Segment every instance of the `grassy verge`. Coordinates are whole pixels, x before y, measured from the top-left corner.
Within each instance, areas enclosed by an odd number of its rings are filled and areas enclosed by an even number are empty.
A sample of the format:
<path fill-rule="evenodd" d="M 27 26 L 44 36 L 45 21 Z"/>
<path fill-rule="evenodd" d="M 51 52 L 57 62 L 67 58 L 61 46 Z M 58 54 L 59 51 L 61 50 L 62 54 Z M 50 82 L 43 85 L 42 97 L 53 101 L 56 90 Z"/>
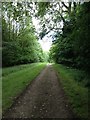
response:
<path fill-rule="evenodd" d="M 33 64 L 28 64 L 20 65 L 9 67 L 3 68 L 2 71 L 2 77 L 4 77 L 12 73 L 19 71 L 23 69 L 29 68 L 30 66 L 30 68 L 39 64 L 35 63 L 31 63 Z"/>
<path fill-rule="evenodd" d="M 30 64 L 26 65 L 23 69 L 23 65 L 21 66 L 12 67 L 8 68 L 4 68 L 3 71 L 4 75 L 3 73 L 4 76 L 2 78 L 2 94 L 3 92 L 2 97 L 2 104 L 3 112 L 12 105 L 13 101 L 25 88 L 41 71 L 46 65 L 45 63 L 38 63 L 36 64 Z M 10 71 L 14 70 L 13 71 L 13 72 Z"/>
<path fill-rule="evenodd" d="M 83 85 L 82 82 L 80 85 L 80 81 L 76 80 L 76 77 L 78 80 L 79 74 L 81 74 L 77 69 L 77 73 L 76 70 L 68 68 L 62 65 L 57 64 L 53 64 L 54 69 L 57 70 L 59 78 L 60 78 L 60 81 L 62 84 L 66 94 L 68 97 L 69 101 L 72 106 L 72 108 L 74 112 L 77 116 L 78 117 L 83 118 L 87 118 L 88 116 L 88 88 Z"/>

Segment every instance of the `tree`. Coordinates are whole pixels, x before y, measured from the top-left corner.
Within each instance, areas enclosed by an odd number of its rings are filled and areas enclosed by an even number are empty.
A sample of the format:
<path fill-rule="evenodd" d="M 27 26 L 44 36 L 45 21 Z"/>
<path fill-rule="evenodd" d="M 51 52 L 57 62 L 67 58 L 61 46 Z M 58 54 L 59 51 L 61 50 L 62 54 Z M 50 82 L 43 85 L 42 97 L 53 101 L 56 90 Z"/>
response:
<path fill-rule="evenodd" d="M 31 2 L 29 7 L 28 5 L 30 4 L 26 2 L 19 3 L 15 2 L 8 2 L 7 4 L 3 2 L 2 5 L 2 10 L 3 14 L 2 21 L 2 34 L 3 32 L 2 36 L 3 46 L 2 50 L 3 60 L 3 66 L 9 66 L 18 64 L 22 64 L 35 62 L 39 62 L 44 60 L 44 55 L 40 46 L 38 42 L 38 39 L 36 35 L 35 34 L 35 29 L 32 22 L 31 16 L 32 16 L 29 8 L 32 4 Z"/>
<path fill-rule="evenodd" d="M 90 36 L 89 32 L 90 16 L 90 2 L 84 3 L 69 2 L 69 3 L 60 2 L 56 2 L 54 3 L 48 3 L 48 5 L 44 6 L 45 5 L 41 6 L 39 5 L 43 3 L 39 3 L 38 11 L 39 13 L 39 18 L 41 19 L 42 29 L 40 36 L 41 38 L 53 30 L 55 33 L 56 34 L 54 39 L 53 45 L 50 51 L 50 58 L 53 58 L 55 62 L 60 63 L 81 69 L 88 71 L 90 70 L 90 53 L 90 44 L 89 40 Z M 46 4 L 45 2 L 44 4 Z"/>

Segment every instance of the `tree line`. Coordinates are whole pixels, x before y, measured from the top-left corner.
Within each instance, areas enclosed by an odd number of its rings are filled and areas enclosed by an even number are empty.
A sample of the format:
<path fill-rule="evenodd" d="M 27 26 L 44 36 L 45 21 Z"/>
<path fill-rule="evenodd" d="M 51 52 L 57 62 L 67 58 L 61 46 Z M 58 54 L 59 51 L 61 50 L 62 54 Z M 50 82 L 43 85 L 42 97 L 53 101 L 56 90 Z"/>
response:
<path fill-rule="evenodd" d="M 82 69 L 88 72 L 89 72 L 90 68 L 90 40 L 89 42 L 90 36 L 89 32 L 90 24 L 90 2 L 83 3 L 79 2 L 66 2 L 68 3 L 60 2 L 8 2 L 10 3 L 2 2 L 2 44 L 3 66 L 9 66 L 19 64 L 29 63 L 36 62 L 41 62 L 45 61 L 46 58 L 38 41 L 39 38 L 41 38 L 41 39 L 50 32 L 52 31 L 54 32 L 53 37 L 53 44 L 50 50 L 49 59 L 49 61 L 53 61 L 57 63 L 61 63 L 72 67 Z M 39 31 L 36 32 L 39 34 L 39 37 L 35 34 L 35 28 L 33 25 L 32 21 L 32 17 L 35 17 L 40 20 L 40 25 L 41 27 Z"/>
<path fill-rule="evenodd" d="M 19 64 L 23 64 L 37 62 L 43 62 L 44 60 L 44 54 L 40 45 L 38 41 L 38 37 L 35 34 L 35 27 L 33 26 L 32 19 L 33 7 L 33 3 L 23 2 L 2 2 L 2 56 L 3 66 L 10 66 Z"/>
<path fill-rule="evenodd" d="M 42 31 L 40 34 L 41 38 L 42 37 L 47 34 L 51 31 L 53 30 L 55 32 L 53 42 L 53 44 L 50 51 L 50 60 L 55 62 L 59 64 L 61 63 L 68 66 L 76 68 L 85 70 L 85 71 L 89 72 L 90 68 L 90 31 L 89 33 L 90 25 L 90 2 L 83 2 L 85 3 L 77 2 L 70 2 L 66 3 L 62 2 L 56 2 L 54 3 L 38 3 L 39 7 L 38 13 L 39 17 L 42 21 Z"/>

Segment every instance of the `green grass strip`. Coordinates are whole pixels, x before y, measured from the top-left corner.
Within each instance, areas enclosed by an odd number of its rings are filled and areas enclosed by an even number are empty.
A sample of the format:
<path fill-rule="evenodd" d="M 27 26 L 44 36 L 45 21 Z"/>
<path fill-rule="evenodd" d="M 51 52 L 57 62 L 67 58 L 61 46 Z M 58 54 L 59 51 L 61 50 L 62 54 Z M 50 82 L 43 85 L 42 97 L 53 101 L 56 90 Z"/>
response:
<path fill-rule="evenodd" d="M 62 84 L 66 94 L 68 97 L 69 101 L 72 106 L 72 108 L 74 112 L 78 117 L 83 118 L 87 118 L 88 116 L 88 89 L 83 86 L 80 84 L 75 80 L 75 76 L 74 72 L 76 72 L 76 70 L 72 70 L 62 65 L 58 64 L 53 64 L 53 66 L 58 73 L 58 75 L 60 79 L 60 81 Z"/>
<path fill-rule="evenodd" d="M 2 71 L 2 75 L 3 77 L 15 72 L 25 69 L 31 67 L 38 65 L 37 63 L 31 63 L 33 64 L 28 64 L 20 65 L 9 67 L 3 68 Z"/>

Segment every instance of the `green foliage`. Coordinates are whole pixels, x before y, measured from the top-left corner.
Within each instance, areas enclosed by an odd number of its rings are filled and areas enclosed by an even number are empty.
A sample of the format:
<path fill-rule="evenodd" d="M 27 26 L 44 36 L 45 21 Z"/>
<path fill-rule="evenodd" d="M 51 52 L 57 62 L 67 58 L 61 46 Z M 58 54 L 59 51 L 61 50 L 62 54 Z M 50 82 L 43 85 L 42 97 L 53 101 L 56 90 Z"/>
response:
<path fill-rule="evenodd" d="M 27 5 L 29 3 L 17 3 L 15 4 L 14 2 L 5 4 L 3 1 L 2 5 L 3 11 L 2 11 L 5 16 L 3 14 L 2 21 L 2 44 L 3 48 L 2 49 L 2 56 L 3 66 L 10 66 L 20 64 L 32 63 L 36 62 L 40 62 L 44 61 L 44 55 L 41 47 L 38 41 L 38 39 L 35 34 L 35 29 L 32 22 L 31 18 L 30 11 Z"/>
<path fill-rule="evenodd" d="M 48 7 L 49 7 L 50 3 L 48 2 L 44 2 L 40 1 L 42 2 L 38 2 L 38 15 L 42 17 L 43 17 L 46 12 Z"/>
<path fill-rule="evenodd" d="M 44 51 L 43 53 L 44 55 L 44 60 L 45 62 L 49 62 L 49 52 Z"/>
<path fill-rule="evenodd" d="M 81 77 L 83 78 L 80 78 L 81 74 L 83 74 L 83 72 L 81 71 L 79 71 L 75 69 L 70 69 L 68 66 L 68 68 L 65 66 L 59 64 L 55 64 L 53 65 L 56 70 L 58 71 L 58 75 L 60 79 L 60 81 L 62 84 L 66 94 L 68 96 L 69 102 L 70 103 L 72 108 L 73 108 L 74 113 L 78 116 L 75 117 L 84 118 L 88 118 L 88 89 L 79 82 L 81 82 L 80 79 L 84 78 L 83 79 L 85 78 Z M 76 75 L 78 79 L 76 82 Z"/>
<path fill-rule="evenodd" d="M 41 4 L 43 3 L 39 3 L 38 8 L 39 6 L 38 14 L 39 12 L 39 17 L 41 17 L 42 31 L 40 34 L 40 36 L 41 38 L 47 34 L 52 30 L 56 32 L 56 36 L 54 37 L 57 39 L 53 43 L 52 47 L 50 51 L 50 60 L 53 61 L 53 60 L 57 63 L 62 63 L 66 65 L 81 69 L 82 69 L 88 72 L 90 71 L 90 40 L 89 42 L 90 36 L 89 30 L 90 26 L 90 2 L 83 3 L 74 3 L 76 2 L 67 3 L 67 4 L 63 2 L 57 3 L 49 3 L 49 5 L 43 6 L 47 3 Z M 60 22 L 62 22 L 63 20 L 63 27 L 60 26 Z M 66 10 L 64 11 L 62 6 L 64 6 Z"/>
<path fill-rule="evenodd" d="M 90 12 L 86 12 L 89 11 L 90 11 L 89 5 L 90 7 L 90 2 L 88 3 L 84 3 L 81 7 L 81 9 L 77 16 L 76 26 L 74 30 L 73 29 L 72 37 L 74 40 L 73 45 L 74 43 L 74 51 L 75 51 L 77 56 L 76 61 L 78 66 L 83 68 L 88 71 L 90 70 L 90 56 L 89 58 L 90 54 L 90 40 L 89 42 L 90 36 L 89 32 L 90 22 Z M 84 17 L 83 15 L 84 13 Z"/>
<path fill-rule="evenodd" d="M 55 62 L 59 63 L 63 63 L 63 64 L 77 68 L 82 69 L 88 72 L 90 71 L 90 40 L 89 42 L 90 36 L 89 30 L 90 24 L 90 2 L 86 3 L 84 3 L 80 5 L 77 4 L 75 10 L 72 10 L 70 16 L 67 17 L 64 23 L 64 25 L 62 29 L 63 32 L 61 33 L 57 33 L 56 42 L 54 42 L 52 48 L 51 47 L 51 52 L 50 57 L 55 60 Z"/>
<path fill-rule="evenodd" d="M 12 105 L 14 99 L 22 93 L 22 92 L 26 87 L 26 86 L 30 84 L 32 80 L 36 79 L 35 78 L 42 70 L 46 65 L 45 63 L 32 63 L 34 64 L 23 65 L 12 67 L 7 68 L 3 68 L 3 71 L 2 84 L 3 82 L 2 87 L 2 94 L 3 92 L 2 99 L 3 102 L 2 105 L 3 112 Z"/>

